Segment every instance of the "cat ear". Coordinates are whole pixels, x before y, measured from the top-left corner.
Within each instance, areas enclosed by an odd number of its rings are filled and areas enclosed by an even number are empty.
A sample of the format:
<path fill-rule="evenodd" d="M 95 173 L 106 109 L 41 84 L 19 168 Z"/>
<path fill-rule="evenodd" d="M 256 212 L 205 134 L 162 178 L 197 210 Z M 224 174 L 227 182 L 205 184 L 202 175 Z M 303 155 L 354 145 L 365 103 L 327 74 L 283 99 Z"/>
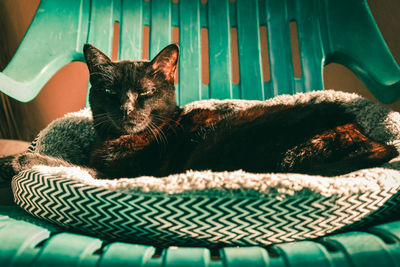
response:
<path fill-rule="evenodd" d="M 85 44 L 83 49 L 85 58 L 89 69 L 89 71 L 93 71 L 96 67 L 96 66 L 101 64 L 110 63 L 111 61 L 105 54 L 98 49 L 92 45 L 88 44 Z"/>
<path fill-rule="evenodd" d="M 151 61 L 152 65 L 152 68 L 157 71 L 161 71 L 165 76 L 168 82 L 173 83 L 174 81 L 174 77 L 177 64 L 179 55 L 179 46 L 176 44 L 171 44 L 166 47 Z"/>

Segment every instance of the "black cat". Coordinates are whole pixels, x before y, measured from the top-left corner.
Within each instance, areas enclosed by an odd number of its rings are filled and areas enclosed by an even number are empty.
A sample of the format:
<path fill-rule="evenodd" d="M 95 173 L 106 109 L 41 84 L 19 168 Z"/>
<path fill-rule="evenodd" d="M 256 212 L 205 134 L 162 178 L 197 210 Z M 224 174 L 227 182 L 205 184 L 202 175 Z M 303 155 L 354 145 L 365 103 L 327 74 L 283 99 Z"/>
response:
<path fill-rule="evenodd" d="M 196 170 L 230 171 L 240 169 L 251 172 L 293 172 L 326 175 L 336 175 L 367 167 L 377 166 L 398 155 L 394 147 L 378 143 L 364 135 L 352 116 L 335 103 L 305 104 L 296 106 L 280 105 L 267 108 L 259 105 L 244 111 L 197 109 L 186 112 L 176 105 L 174 78 L 179 52 L 178 46 L 173 44 L 166 47 L 151 61 L 127 61 L 113 62 L 99 50 L 88 43 L 83 49 L 90 73 L 91 90 L 89 99 L 93 115 L 94 125 L 99 137 L 98 144 L 92 155 L 90 166 L 98 170 L 105 178 L 134 177 L 142 175 L 163 176 L 191 169 Z"/>

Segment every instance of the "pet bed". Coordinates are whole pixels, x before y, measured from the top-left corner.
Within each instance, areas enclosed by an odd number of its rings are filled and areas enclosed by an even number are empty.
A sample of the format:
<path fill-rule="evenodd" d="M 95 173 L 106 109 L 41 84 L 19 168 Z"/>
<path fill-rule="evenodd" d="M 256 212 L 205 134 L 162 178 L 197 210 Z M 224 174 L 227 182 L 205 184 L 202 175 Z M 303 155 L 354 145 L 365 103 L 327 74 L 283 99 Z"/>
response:
<path fill-rule="evenodd" d="M 16 203 L 32 215 L 68 228 L 113 240 L 120 240 L 162 246 L 207 246 L 266 245 L 320 237 L 356 223 L 360 225 L 377 218 L 382 219 L 395 211 L 398 206 L 397 193 L 400 188 L 400 159 L 396 158 L 378 168 L 363 169 L 344 175 L 333 177 L 277 173 L 248 173 L 241 170 L 230 172 L 191 171 L 161 178 L 148 177 L 126 178 L 115 180 L 96 180 L 87 172 L 78 167 L 87 162 L 90 149 L 95 137 L 90 110 L 86 109 L 55 121 L 42 131 L 30 149 L 30 153 L 38 153 L 73 161 L 77 165 L 54 167 L 39 165 L 20 173 L 13 179 L 12 186 Z M 227 108 L 234 110 L 245 109 L 257 104 L 271 106 L 280 104 L 293 105 L 304 103 L 321 103 L 336 102 L 355 115 L 357 121 L 368 135 L 378 141 L 398 145 L 400 138 L 400 115 L 356 95 L 332 91 L 322 91 L 291 95 L 282 95 L 266 101 L 210 100 L 198 101 L 184 106 L 186 112 L 198 107 L 210 109 Z"/>
<path fill-rule="evenodd" d="M 37 95 L 57 70 L 74 60 L 84 61 L 81 49 L 87 41 L 111 56 L 113 33 L 119 24 L 120 34 L 118 48 L 118 59 L 141 59 L 143 49 L 148 48 L 150 58 L 163 47 L 170 43 L 173 30 L 178 29 L 181 52 L 177 89 L 179 104 L 185 104 L 199 99 L 218 98 L 266 99 L 277 95 L 323 89 L 323 67 L 332 62 L 340 63 L 352 70 L 366 85 L 375 97 L 385 103 L 392 103 L 400 98 L 399 81 L 400 70 L 383 39 L 365 0 L 283 1 L 214 0 L 202 1 L 160 1 L 156 0 L 116 1 L 74 0 L 68 1 L 42 0 L 30 27 L 12 60 L 0 74 L 0 91 L 20 101 L 29 101 Z M 218 249 L 172 247 L 164 249 L 154 247 L 116 242 L 111 243 L 83 235 L 56 231 L 48 226 L 42 227 L 21 221 L 21 216 L 15 216 L 13 209 L 1 204 L 0 211 L 0 266 L 48 266 L 57 262 L 57 266 L 230 266 L 304 266 L 312 263 L 316 266 L 399 266 L 400 221 L 388 223 L 358 231 L 353 231 L 316 240 L 280 244 L 267 247 L 227 247 Z M 208 30 L 209 84 L 204 84 L 202 80 L 201 42 L 204 28 Z M 297 31 L 301 68 L 299 77 L 294 75 L 290 25 L 297 25 Z M 232 78 L 232 55 L 238 53 L 240 79 L 236 85 Z M 150 27 L 149 47 L 141 43 L 145 38 L 144 27 Z M 266 58 L 270 64 L 270 73 L 265 77 L 263 71 Z M 380 214 L 374 213 L 368 216 L 376 221 Z M 266 49 L 268 54 L 262 61 L 261 51 Z M 235 49 L 235 31 L 238 44 Z"/>

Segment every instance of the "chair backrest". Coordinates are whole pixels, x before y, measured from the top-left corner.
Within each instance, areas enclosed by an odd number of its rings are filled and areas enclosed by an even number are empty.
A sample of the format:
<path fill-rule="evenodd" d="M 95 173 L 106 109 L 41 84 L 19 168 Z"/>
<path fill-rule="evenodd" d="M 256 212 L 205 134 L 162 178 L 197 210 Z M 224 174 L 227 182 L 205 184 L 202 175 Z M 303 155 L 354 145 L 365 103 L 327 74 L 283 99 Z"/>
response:
<path fill-rule="evenodd" d="M 323 89 L 323 66 L 330 62 L 341 63 L 355 72 L 377 98 L 386 104 L 400 99 L 400 69 L 392 57 L 377 27 L 365 0 L 156 0 L 76 0 L 62 1 L 42 0 L 34 19 L 17 52 L 10 63 L 0 76 L 0 90 L 21 101 L 28 101 L 35 97 L 51 76 L 63 66 L 75 60 L 83 61 L 82 48 L 87 41 L 111 56 L 115 21 L 119 23 L 119 59 L 142 59 L 143 27 L 149 27 L 149 53 L 150 59 L 161 49 L 172 41 L 173 27 L 179 28 L 179 42 L 181 50 L 177 88 L 178 103 L 183 104 L 199 99 L 218 98 L 266 99 L 277 95 Z M 239 77 L 235 78 L 232 71 L 232 62 L 236 61 L 237 54 Z M 202 72 L 207 70 L 209 83 L 202 80 Z M 207 53 L 208 60 L 202 60 L 202 53 Z M 299 58 L 293 57 L 297 49 L 299 53 Z M 203 45 L 206 34 L 209 42 Z"/>

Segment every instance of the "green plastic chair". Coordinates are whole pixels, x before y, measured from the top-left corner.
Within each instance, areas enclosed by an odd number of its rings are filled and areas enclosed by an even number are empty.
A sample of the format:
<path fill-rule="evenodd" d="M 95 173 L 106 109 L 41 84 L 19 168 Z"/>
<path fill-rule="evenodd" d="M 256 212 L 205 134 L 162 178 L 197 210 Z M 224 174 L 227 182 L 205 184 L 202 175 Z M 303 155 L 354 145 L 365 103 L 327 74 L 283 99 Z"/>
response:
<path fill-rule="evenodd" d="M 120 22 L 119 59 L 142 59 L 143 26 L 150 26 L 150 58 L 172 41 L 172 27 L 179 27 L 179 40 L 181 51 L 177 89 L 178 103 L 183 104 L 199 99 L 218 98 L 266 99 L 277 95 L 323 89 L 323 66 L 331 62 L 341 63 L 351 69 L 366 85 L 376 98 L 385 103 L 392 103 L 400 98 L 400 69 L 392 57 L 376 25 L 365 0 L 211 0 L 205 1 L 135 0 L 74 0 L 64 1 L 42 0 L 28 32 L 9 65 L 0 75 L 0 91 L 22 102 L 30 101 L 38 94 L 45 83 L 61 68 L 72 61 L 83 61 L 82 46 L 89 42 L 111 56 L 114 22 Z M 400 266 L 400 220 L 370 228 L 365 232 L 349 232 L 326 237 L 316 241 L 306 241 L 275 245 L 267 248 L 256 247 L 228 248 L 212 251 L 205 248 L 173 248 L 159 249 L 149 246 L 120 243 L 107 243 L 96 238 L 67 232 L 53 232 L 48 228 L 12 218 L 20 210 L 0 206 L 0 266 L 45 266 L 57 260 L 59 266 L 114 266 L 125 264 L 136 266 L 247 266 L 304 266 L 308 265 L 329 266 Z M 209 84 L 202 84 L 201 49 L 201 28 L 208 28 L 209 48 Z M 289 23 L 296 21 L 300 56 L 301 75 L 296 77 L 292 60 L 292 51 Z M 232 75 L 231 27 L 237 28 L 240 81 L 234 84 Z M 268 60 L 270 64 L 270 77 L 263 77 L 263 68 L 260 26 L 265 26 L 268 42 Z"/>

